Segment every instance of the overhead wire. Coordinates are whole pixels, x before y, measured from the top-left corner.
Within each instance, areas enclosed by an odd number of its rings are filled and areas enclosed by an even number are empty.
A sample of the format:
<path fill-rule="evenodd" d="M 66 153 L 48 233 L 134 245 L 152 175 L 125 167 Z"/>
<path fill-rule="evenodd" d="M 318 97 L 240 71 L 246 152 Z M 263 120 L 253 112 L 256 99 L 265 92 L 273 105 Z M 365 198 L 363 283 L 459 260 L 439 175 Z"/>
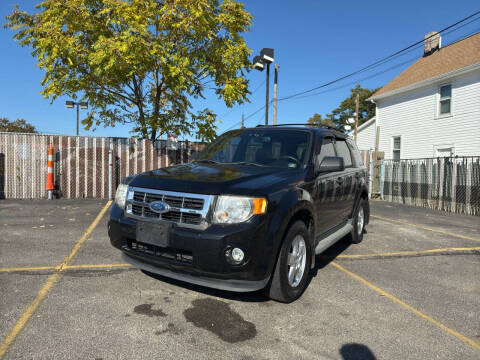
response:
<path fill-rule="evenodd" d="M 330 88 L 316 93 L 306 95 L 293 98 L 293 100 L 297 99 L 301 99 L 311 97 L 337 90 L 356 84 L 362 81 L 365 81 L 385 73 L 395 69 L 411 62 L 419 58 L 418 57 L 414 57 L 405 61 L 383 70 L 375 73 L 366 77 L 361 78 L 356 80 L 334 88 Z M 465 33 L 460 36 L 453 39 L 450 43 L 454 43 L 479 31 L 480 28 L 477 28 L 472 31 Z M 408 51 L 410 52 L 417 49 L 415 48 Z M 456 30 L 461 29 L 460 28 L 454 29 Z M 450 34 L 453 30 L 449 32 Z M 417 46 L 421 47 L 422 45 Z M 480 18 L 476 19 L 476 20 L 480 19 Z"/>
<path fill-rule="evenodd" d="M 424 39 L 418 41 L 394 53 L 356 71 L 310 89 L 276 99 L 279 101 L 283 101 L 293 99 L 300 99 L 318 95 L 344 88 L 353 84 L 370 79 L 402 66 L 417 59 L 418 57 L 411 58 L 403 62 L 368 76 L 340 86 L 312 94 L 304 95 L 321 88 L 324 88 L 353 76 L 380 66 L 393 60 L 398 57 L 403 56 L 423 46 L 425 40 L 426 40 L 436 35 L 432 33 L 432 35 Z M 475 16 L 479 15 L 480 11 L 478 11 L 442 29 L 437 33 L 445 33 L 444 35 L 457 31 L 471 23 L 480 19 L 480 16 L 475 18 Z M 254 116 L 260 111 L 264 109 L 265 104 L 243 119 L 244 123 L 245 122 Z M 242 123 L 240 120 L 225 131 L 229 131 Z M 265 82 L 264 80 L 252 93 L 258 90 Z M 270 106 L 274 100 L 270 100 L 269 105 Z M 462 25 L 455 28 L 458 24 L 462 24 Z M 471 20 L 464 24 L 463 23 L 468 20 Z"/>
<path fill-rule="evenodd" d="M 223 114 L 224 115 L 219 116 L 219 118 L 220 120 L 225 118 L 235 111 L 239 110 L 239 108 L 237 107 L 230 109 Z M 250 93 L 253 94 L 257 91 L 266 83 L 266 79 L 265 79 Z"/>
<path fill-rule="evenodd" d="M 305 94 L 328 86 L 363 72 L 369 70 L 374 67 L 381 65 L 390 60 L 418 45 L 424 43 L 424 41 L 436 35 L 437 34 L 433 34 L 428 37 L 424 39 L 420 40 L 377 61 L 360 69 L 348 74 L 320 85 L 307 90 L 292 94 L 279 99 L 277 100 L 285 100 Z M 442 33 L 480 14 L 480 11 L 478 11 L 442 29 L 437 33 Z M 480 19 L 480 17 L 474 20 Z"/>

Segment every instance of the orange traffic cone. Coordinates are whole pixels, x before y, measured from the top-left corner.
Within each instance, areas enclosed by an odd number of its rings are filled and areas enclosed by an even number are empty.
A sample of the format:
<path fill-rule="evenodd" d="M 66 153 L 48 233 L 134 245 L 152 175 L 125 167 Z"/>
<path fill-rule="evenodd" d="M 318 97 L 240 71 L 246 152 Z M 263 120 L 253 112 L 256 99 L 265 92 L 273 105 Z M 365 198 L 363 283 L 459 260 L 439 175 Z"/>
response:
<path fill-rule="evenodd" d="M 51 143 L 48 153 L 48 165 L 47 176 L 46 189 L 48 193 L 48 199 L 51 200 L 53 199 L 54 181 L 53 166 L 54 168 L 53 157 L 53 146 Z"/>

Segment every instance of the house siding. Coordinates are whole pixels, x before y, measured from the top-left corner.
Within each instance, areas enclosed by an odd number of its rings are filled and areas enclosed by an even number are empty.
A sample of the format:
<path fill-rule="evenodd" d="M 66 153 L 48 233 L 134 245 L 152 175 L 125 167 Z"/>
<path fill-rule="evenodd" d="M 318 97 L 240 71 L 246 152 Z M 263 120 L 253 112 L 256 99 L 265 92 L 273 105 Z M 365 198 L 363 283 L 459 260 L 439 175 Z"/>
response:
<path fill-rule="evenodd" d="M 480 71 L 476 70 L 450 79 L 434 85 L 430 85 L 386 98 L 377 101 L 377 111 L 376 115 L 377 123 L 380 127 L 380 137 L 379 150 L 384 151 L 386 160 L 392 158 L 393 137 L 401 135 L 401 158 L 406 159 L 430 157 L 436 157 L 435 146 L 454 146 L 454 155 L 463 156 L 480 156 Z M 439 87 L 445 84 L 452 84 L 452 113 L 448 116 L 438 116 Z"/>
<path fill-rule="evenodd" d="M 375 120 L 368 125 L 368 126 L 363 128 L 358 132 L 357 137 L 357 145 L 360 151 L 361 150 L 367 150 L 374 149 L 375 147 Z"/>

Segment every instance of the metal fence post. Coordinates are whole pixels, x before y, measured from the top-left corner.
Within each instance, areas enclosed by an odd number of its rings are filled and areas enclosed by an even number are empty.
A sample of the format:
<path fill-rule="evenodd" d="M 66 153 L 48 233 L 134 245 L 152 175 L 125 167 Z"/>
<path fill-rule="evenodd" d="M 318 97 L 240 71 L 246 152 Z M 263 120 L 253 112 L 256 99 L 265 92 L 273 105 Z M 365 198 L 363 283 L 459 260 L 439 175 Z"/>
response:
<path fill-rule="evenodd" d="M 108 155 L 109 166 L 108 164 L 108 196 L 109 200 L 112 200 L 113 196 L 113 191 L 112 187 L 113 181 L 113 151 L 110 147 Z"/>
<path fill-rule="evenodd" d="M 368 196 L 370 200 L 373 189 L 373 185 L 374 169 L 374 165 L 373 160 L 372 151 L 370 148 L 369 153 L 369 191 Z"/>
<path fill-rule="evenodd" d="M 5 199 L 5 192 L 6 194 L 5 187 L 6 178 L 5 175 L 5 155 L 1 153 L 0 154 L 0 199 Z"/>

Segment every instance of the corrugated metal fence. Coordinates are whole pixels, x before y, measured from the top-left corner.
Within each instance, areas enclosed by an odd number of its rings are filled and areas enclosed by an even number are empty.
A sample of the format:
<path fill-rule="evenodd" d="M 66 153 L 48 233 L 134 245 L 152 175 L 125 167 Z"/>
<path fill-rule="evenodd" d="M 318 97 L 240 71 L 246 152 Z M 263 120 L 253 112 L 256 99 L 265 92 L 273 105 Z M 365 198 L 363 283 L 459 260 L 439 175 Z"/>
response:
<path fill-rule="evenodd" d="M 384 200 L 434 209 L 480 216 L 480 157 L 446 157 L 444 158 L 429 158 L 397 161 L 389 160 L 382 161 L 378 166 L 379 192 Z"/>
<path fill-rule="evenodd" d="M 166 166 L 170 164 L 187 162 L 190 155 L 204 147 L 201 143 L 158 140 L 153 145 L 151 141 L 129 138 L 87 137 L 29 134 L 0 133 L 0 198 L 33 199 L 46 197 L 45 187 L 46 183 L 48 148 L 53 143 L 55 164 L 55 196 L 66 198 L 108 198 L 108 163 L 109 151 L 112 150 L 113 160 L 113 189 L 125 176 Z"/>

